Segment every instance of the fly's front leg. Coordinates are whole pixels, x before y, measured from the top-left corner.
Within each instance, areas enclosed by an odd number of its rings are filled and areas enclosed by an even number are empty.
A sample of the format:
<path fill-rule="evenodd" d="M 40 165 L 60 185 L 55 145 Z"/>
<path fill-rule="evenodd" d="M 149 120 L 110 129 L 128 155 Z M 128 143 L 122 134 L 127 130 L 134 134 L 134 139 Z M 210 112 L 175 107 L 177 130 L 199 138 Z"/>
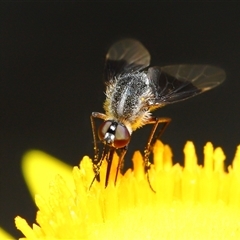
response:
<path fill-rule="evenodd" d="M 95 180 L 97 179 L 97 181 L 100 181 L 100 170 L 102 163 L 104 159 L 105 158 L 102 158 L 96 163 L 93 162 L 93 170 L 95 175 L 89 187 L 89 191 L 90 190 Z"/>
<path fill-rule="evenodd" d="M 91 124 L 93 137 L 94 151 L 94 157 L 92 161 L 93 163 L 93 170 L 95 174 L 95 176 L 91 183 L 89 188 L 91 188 L 92 185 L 95 180 L 96 179 L 100 180 L 99 178 L 100 172 L 100 168 L 102 164 L 103 159 L 103 155 L 100 159 L 99 158 L 99 149 L 97 145 L 97 131 L 95 121 L 96 118 L 104 120 L 106 119 L 106 115 L 102 113 L 96 112 L 92 112 L 92 113 L 90 117 Z M 103 152 L 103 154 L 104 156 L 105 149 L 104 147 Z"/>
<path fill-rule="evenodd" d="M 167 127 L 171 120 L 170 118 L 159 118 L 153 117 L 145 124 L 153 124 L 153 126 L 148 139 L 147 144 L 144 150 L 144 165 L 145 171 L 147 174 L 147 179 L 150 187 L 153 192 L 155 192 L 151 185 L 149 178 L 149 171 L 151 164 L 149 160 L 149 156 L 157 139 L 160 138 L 163 133 Z M 155 134 L 156 131 L 160 123 L 164 123 L 162 127 L 156 135 Z"/>
<path fill-rule="evenodd" d="M 97 146 L 97 131 L 95 121 L 96 118 L 100 119 L 105 120 L 106 116 L 107 115 L 97 112 L 92 112 L 91 116 L 90 117 L 91 124 L 93 137 L 94 151 L 94 157 L 93 162 L 98 162 L 99 156 L 99 150 Z"/>

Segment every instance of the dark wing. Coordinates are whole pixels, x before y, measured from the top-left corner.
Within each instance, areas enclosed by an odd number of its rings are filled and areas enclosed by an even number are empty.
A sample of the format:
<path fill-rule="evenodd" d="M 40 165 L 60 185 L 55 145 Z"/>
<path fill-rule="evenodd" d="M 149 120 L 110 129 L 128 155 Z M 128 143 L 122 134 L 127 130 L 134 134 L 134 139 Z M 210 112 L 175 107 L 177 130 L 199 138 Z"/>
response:
<path fill-rule="evenodd" d="M 134 39 L 124 39 L 117 42 L 111 46 L 106 56 L 105 70 L 104 72 L 106 81 L 107 80 L 109 80 L 119 76 L 126 73 L 131 73 L 142 70 L 144 68 L 148 67 L 150 63 L 150 55 L 147 49 L 138 41 Z"/>
<path fill-rule="evenodd" d="M 225 80 L 226 76 L 225 71 L 219 68 L 213 66 L 205 65 L 171 65 L 173 66 L 159 67 L 152 67 L 148 69 L 148 77 L 150 81 L 151 86 L 154 92 L 156 100 L 153 106 L 159 106 L 173 103 L 184 100 L 206 91 L 211 89 L 219 85 Z"/>

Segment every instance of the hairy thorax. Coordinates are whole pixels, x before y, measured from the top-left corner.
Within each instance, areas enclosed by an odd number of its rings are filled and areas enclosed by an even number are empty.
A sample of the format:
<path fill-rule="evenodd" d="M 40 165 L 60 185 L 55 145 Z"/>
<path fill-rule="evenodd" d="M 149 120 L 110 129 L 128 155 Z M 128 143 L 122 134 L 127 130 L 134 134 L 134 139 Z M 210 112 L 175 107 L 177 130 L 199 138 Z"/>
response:
<path fill-rule="evenodd" d="M 131 132 L 144 125 L 151 115 L 149 108 L 150 104 L 153 100 L 153 95 L 152 90 L 149 84 L 149 80 L 145 72 L 139 72 L 132 74 L 130 73 L 119 76 L 117 79 L 113 79 L 109 81 L 107 86 L 106 93 L 106 99 L 104 104 L 104 108 L 108 117 L 122 123 L 128 127 Z"/>

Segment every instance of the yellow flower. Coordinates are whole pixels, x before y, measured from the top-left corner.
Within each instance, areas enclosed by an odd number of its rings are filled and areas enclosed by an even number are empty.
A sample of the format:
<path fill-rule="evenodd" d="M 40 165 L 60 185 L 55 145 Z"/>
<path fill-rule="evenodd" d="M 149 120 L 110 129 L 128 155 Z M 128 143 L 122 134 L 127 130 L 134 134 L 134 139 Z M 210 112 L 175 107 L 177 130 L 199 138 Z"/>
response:
<path fill-rule="evenodd" d="M 31 228 L 23 218 L 16 217 L 16 227 L 29 239 L 151 239 L 240 239 L 240 147 L 239 145 L 232 166 L 228 166 L 228 173 L 224 171 L 224 163 L 225 157 L 221 148 L 214 149 L 211 143 L 207 143 L 204 149 L 204 166 L 199 166 L 193 143 L 187 142 L 184 149 L 185 159 L 184 168 L 178 164 L 172 165 L 172 155 L 170 147 L 158 141 L 154 148 L 154 163 L 149 171 L 150 182 L 156 193 L 150 189 L 143 167 L 141 154 L 137 151 L 133 157 L 133 170 L 129 169 L 122 177 L 121 173 L 115 187 L 113 183 L 117 164 L 117 156 L 114 157 L 108 188 L 104 188 L 104 179 L 107 165 L 104 161 L 101 171 L 101 183 L 95 181 L 91 189 L 88 188 L 94 176 L 91 161 L 88 157 L 84 157 L 80 164 L 80 168 L 74 167 L 72 171 L 72 180 L 68 181 L 67 172 L 57 176 L 50 183 L 48 196 L 44 193 L 36 196 L 35 200 L 39 209 L 36 219 L 36 224 Z M 36 158 L 52 159 L 45 154 L 35 151 L 25 156 L 25 167 Z M 44 180 L 43 172 L 39 178 Z M 32 186 L 32 193 L 36 192 Z M 25 174 L 29 174 L 29 168 Z M 65 174 L 65 177 L 60 176 Z"/>

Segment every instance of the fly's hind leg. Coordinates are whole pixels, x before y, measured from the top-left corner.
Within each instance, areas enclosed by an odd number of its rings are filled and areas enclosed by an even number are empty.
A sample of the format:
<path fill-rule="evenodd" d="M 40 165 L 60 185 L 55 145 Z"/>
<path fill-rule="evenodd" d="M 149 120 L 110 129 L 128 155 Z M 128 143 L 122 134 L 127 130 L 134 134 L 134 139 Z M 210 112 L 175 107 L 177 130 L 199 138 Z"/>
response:
<path fill-rule="evenodd" d="M 155 191 L 151 185 L 149 177 L 149 172 L 151 164 L 149 160 L 149 156 L 152 151 L 154 145 L 157 139 L 159 139 L 167 127 L 171 120 L 170 118 L 161 118 L 151 117 L 146 124 L 153 124 L 153 126 L 148 139 L 146 146 L 144 150 L 144 165 L 145 171 L 147 174 L 147 179 L 150 187 L 153 192 L 155 192 Z M 163 125 L 158 132 L 157 130 L 158 126 L 161 122 Z M 156 132 L 157 131 L 157 134 L 155 134 Z"/>

